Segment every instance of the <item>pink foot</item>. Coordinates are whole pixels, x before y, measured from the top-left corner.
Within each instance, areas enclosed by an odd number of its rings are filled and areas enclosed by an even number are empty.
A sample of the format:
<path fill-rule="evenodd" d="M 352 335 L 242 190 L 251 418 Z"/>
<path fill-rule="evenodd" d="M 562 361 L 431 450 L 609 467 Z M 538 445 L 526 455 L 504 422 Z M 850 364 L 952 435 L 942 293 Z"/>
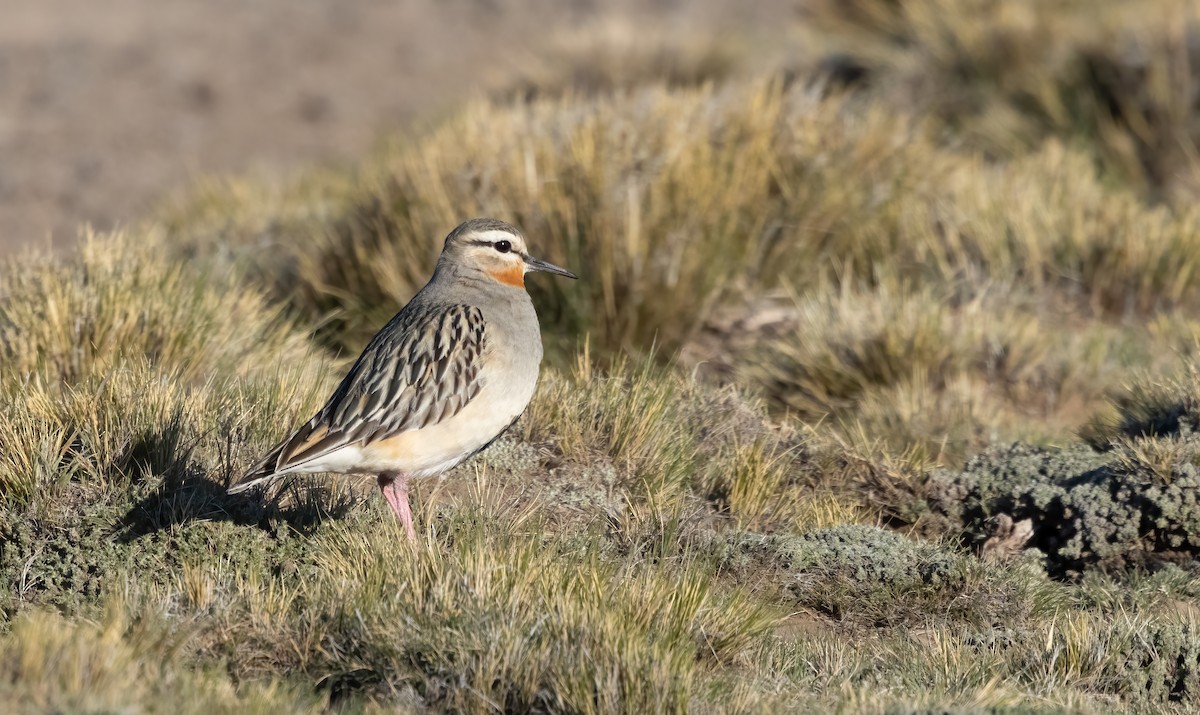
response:
<path fill-rule="evenodd" d="M 382 494 L 397 517 L 403 523 L 410 543 L 416 543 L 416 537 L 410 508 L 406 477 L 402 475 L 389 475 L 379 475 L 378 481 Z"/>

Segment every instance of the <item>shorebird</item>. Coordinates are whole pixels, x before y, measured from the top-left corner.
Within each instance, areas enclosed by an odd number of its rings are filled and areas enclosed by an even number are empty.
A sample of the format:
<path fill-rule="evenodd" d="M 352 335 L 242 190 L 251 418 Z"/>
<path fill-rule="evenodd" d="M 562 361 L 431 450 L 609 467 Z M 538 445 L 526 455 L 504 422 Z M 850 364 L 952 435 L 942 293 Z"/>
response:
<path fill-rule="evenodd" d="M 321 410 L 311 419 L 274 447 L 227 491 L 236 494 L 284 476 L 303 473 L 373 474 L 387 503 L 402 523 L 411 542 L 415 539 L 408 492 L 409 480 L 439 475 L 487 448 L 524 412 L 534 393 L 543 352 L 537 314 L 523 282 L 526 274 L 537 270 L 577 279 L 573 273 L 528 254 L 524 236 L 513 226 L 500 220 L 483 218 L 464 222 L 448 234 L 431 280 L 375 335 Z"/>

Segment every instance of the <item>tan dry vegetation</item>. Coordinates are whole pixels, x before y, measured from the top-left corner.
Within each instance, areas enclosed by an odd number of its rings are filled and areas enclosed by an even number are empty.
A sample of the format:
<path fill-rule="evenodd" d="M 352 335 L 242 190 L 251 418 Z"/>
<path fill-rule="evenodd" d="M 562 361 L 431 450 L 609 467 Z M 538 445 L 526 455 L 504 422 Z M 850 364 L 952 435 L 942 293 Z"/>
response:
<path fill-rule="evenodd" d="M 828 48 L 851 53 L 867 66 L 889 102 L 927 114 L 959 141 L 1007 158 L 1019 156 L 1052 137 L 1066 138 L 1084 149 L 1118 179 L 1142 191 L 1187 205 L 1196 188 L 1197 149 L 1200 127 L 1196 117 L 1197 68 L 1200 62 L 1196 41 L 1197 7 L 1186 0 L 1157 0 L 1134 4 L 1112 0 L 1045 3 L 1032 0 L 1012 2 L 933 0 L 910 2 L 817 0 L 805 5 L 804 16 L 815 25 L 810 40 Z"/>
<path fill-rule="evenodd" d="M 860 97 L 828 96 L 770 81 L 754 86 L 646 90 L 599 98 L 561 98 L 507 106 L 477 105 L 429 135 L 390 145 L 357 173 L 322 182 L 318 173 L 263 202 L 261 192 L 236 183 L 169 213 L 172 240 L 201 255 L 265 255 L 253 268 L 270 289 L 321 327 L 319 335 L 334 346 L 359 345 L 423 280 L 438 251 L 439 232 L 461 214 L 496 214 L 513 218 L 557 261 L 589 268 L 581 286 L 533 285 L 557 354 L 569 354 L 578 336 L 587 335 L 600 362 L 626 351 L 653 350 L 762 392 L 776 404 L 816 421 L 855 414 L 862 403 L 876 432 L 898 450 L 915 443 L 928 452 L 955 425 L 945 454 L 953 462 L 992 439 L 1065 439 L 1095 412 L 1132 366 L 1166 370 L 1172 348 L 1195 332 L 1187 321 L 1155 322 L 1153 334 L 1139 322 L 1194 307 L 1200 216 L 1192 208 L 1166 209 L 1104 179 L 1086 155 L 1055 142 L 1003 165 L 938 143 L 921 120 L 891 115 Z M 922 426 L 917 412 L 953 415 Z"/>
<path fill-rule="evenodd" d="M 884 49 L 864 51 L 865 80 L 837 88 L 827 63 L 751 80 L 638 82 L 665 69 L 618 68 L 600 80 L 469 106 L 433 128 L 391 140 L 353 169 L 315 169 L 282 186 L 240 179 L 214 182 L 126 235 L 96 235 L 65 258 L 19 257 L 4 268 L 0 292 L 0 415 L 1 689 L 24 709 L 162 709 L 172 698 L 230 709 L 496 712 L 1191 712 L 1200 696 L 1200 632 L 1196 630 L 1200 392 L 1194 367 L 1200 216 L 1112 153 L 1121 141 L 1183 141 L 1192 120 L 1182 115 L 1143 137 L 1129 114 L 1062 118 L 1046 108 L 1073 91 L 1095 98 L 1073 68 L 1083 50 L 1125 52 L 1115 37 L 1160 33 L 1187 8 L 1159 1 L 1123 30 L 1112 2 L 1085 28 L 1083 4 L 809 3 L 810 12 L 875 36 Z M 521 224 L 539 253 L 584 275 L 577 285 L 530 281 L 548 338 L 548 368 L 521 424 L 476 461 L 418 491 L 419 544 L 407 546 L 377 498 L 325 477 L 298 480 L 262 501 L 226 496 L 223 486 L 277 435 L 314 409 L 350 355 L 425 280 L 446 230 L 469 214 L 496 214 Z M 1136 106 L 1181 105 L 1169 81 L 1122 97 Z M 88 679 L 118 667 L 112 688 Z M 1047 50 L 1042 18 L 1061 42 Z"/>

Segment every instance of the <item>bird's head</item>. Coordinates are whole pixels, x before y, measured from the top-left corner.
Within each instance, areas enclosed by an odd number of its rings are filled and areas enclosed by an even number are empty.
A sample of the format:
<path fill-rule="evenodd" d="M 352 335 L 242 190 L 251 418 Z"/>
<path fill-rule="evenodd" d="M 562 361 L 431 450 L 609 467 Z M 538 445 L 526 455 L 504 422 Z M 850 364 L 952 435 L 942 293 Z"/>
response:
<path fill-rule="evenodd" d="M 560 267 L 529 255 L 524 237 L 517 228 L 503 221 L 487 218 L 479 218 L 466 221 L 453 230 L 446 238 L 440 262 L 447 262 L 459 267 L 481 272 L 502 284 L 523 289 L 525 274 L 532 271 L 542 271 L 576 279 L 576 275 Z"/>

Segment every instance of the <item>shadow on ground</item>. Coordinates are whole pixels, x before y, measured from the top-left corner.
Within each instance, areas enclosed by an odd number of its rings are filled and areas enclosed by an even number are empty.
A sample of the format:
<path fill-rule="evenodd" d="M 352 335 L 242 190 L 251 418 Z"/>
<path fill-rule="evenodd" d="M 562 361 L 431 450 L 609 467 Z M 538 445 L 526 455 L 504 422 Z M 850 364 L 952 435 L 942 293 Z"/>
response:
<path fill-rule="evenodd" d="M 162 478 L 159 486 L 128 509 L 114 529 L 116 538 L 125 544 L 146 535 L 175 528 L 195 521 L 221 521 L 273 531 L 281 524 L 302 535 L 308 535 L 324 520 L 341 518 L 363 500 L 352 490 L 340 487 L 340 482 L 317 483 L 303 477 L 281 480 L 280 484 L 235 495 L 227 494 L 227 487 L 241 471 L 231 458 L 232 430 L 225 430 L 219 470 L 210 470 L 193 459 L 194 446 L 183 442 L 180 419 L 168 420 L 165 427 L 147 435 L 128 450 L 126 460 L 133 473 L 146 475 L 143 479 Z"/>

